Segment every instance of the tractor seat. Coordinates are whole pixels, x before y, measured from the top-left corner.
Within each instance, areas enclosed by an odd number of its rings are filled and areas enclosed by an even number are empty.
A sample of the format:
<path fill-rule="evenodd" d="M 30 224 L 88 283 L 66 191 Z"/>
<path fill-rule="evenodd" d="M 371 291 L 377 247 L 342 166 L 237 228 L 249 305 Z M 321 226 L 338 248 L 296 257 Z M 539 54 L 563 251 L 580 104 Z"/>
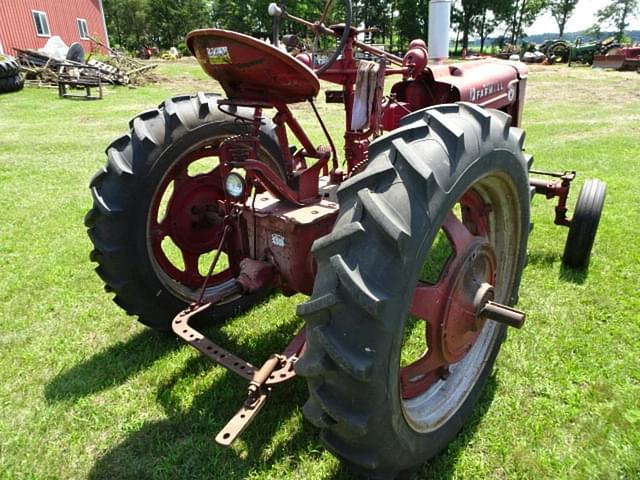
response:
<path fill-rule="evenodd" d="M 207 74 L 220 82 L 228 98 L 238 104 L 254 104 L 297 103 L 314 97 L 318 94 L 320 87 L 318 77 L 311 69 L 288 54 L 260 40 L 235 32 L 218 29 L 203 29 L 190 32 L 186 37 L 187 45 Z"/>

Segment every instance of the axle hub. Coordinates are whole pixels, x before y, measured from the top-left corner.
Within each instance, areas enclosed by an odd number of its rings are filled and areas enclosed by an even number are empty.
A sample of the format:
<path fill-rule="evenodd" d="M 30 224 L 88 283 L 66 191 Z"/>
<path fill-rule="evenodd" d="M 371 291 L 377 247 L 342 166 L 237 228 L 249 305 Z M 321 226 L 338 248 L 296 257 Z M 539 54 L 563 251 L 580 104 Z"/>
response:
<path fill-rule="evenodd" d="M 425 321 L 427 350 L 421 357 L 401 369 L 401 384 L 402 394 L 405 399 L 412 398 L 423 392 L 440 379 L 448 377 L 448 366 L 462 360 L 472 348 L 478 338 L 487 318 L 519 328 L 524 321 L 524 314 L 514 309 L 493 302 L 497 271 L 497 261 L 494 249 L 486 236 L 488 208 L 475 196 L 467 195 L 462 206 L 462 222 L 453 213 L 449 213 L 442 227 L 452 245 L 454 251 L 436 284 L 418 282 L 410 310 L 411 315 Z"/>

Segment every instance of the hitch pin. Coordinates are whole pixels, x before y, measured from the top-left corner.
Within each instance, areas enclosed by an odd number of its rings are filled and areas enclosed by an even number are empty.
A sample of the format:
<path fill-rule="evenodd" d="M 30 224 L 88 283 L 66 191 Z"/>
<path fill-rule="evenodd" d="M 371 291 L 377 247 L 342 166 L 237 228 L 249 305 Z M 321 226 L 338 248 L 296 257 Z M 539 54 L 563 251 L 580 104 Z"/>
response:
<path fill-rule="evenodd" d="M 265 388 L 264 386 L 272 373 L 280 364 L 284 359 L 282 355 L 273 354 L 254 375 L 248 386 L 248 393 L 247 398 L 240 409 L 217 435 L 215 439 L 216 443 L 222 446 L 229 446 L 249 425 L 264 405 L 271 390 L 269 387 Z"/>
<path fill-rule="evenodd" d="M 272 354 L 268 360 L 263 365 L 254 375 L 253 379 L 249 382 L 247 398 L 245 402 L 245 406 L 252 407 L 258 399 L 263 386 L 273 372 L 280 364 L 285 359 L 280 355 Z"/>

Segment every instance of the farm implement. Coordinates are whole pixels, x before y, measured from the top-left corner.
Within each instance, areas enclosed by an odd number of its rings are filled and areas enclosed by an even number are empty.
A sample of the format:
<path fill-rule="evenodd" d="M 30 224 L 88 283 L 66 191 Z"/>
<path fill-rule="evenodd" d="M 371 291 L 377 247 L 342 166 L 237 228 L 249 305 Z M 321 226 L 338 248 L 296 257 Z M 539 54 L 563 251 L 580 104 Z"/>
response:
<path fill-rule="evenodd" d="M 326 2 L 316 21 L 296 17 L 295 6 L 270 5 L 277 32 L 284 20 L 309 28 L 313 47 L 297 49 L 296 56 L 240 33 L 216 29 L 197 30 L 187 35 L 187 44 L 204 70 L 221 84 L 225 96 L 204 93 L 175 97 L 131 120 L 131 132 L 115 140 L 107 149 L 108 164 L 90 181 L 94 204 L 86 219 L 98 273 L 119 306 L 151 328 L 170 330 L 214 362 L 249 381 L 246 397 L 239 410 L 217 436 L 218 443 L 229 446 L 254 419 L 276 385 L 300 375 L 306 379 L 310 397 L 302 409 L 328 449 L 355 470 L 373 477 L 392 477 L 430 459 L 448 445 L 469 418 L 509 327 L 521 328 L 526 315 L 515 308 L 530 229 L 530 202 L 535 193 L 557 201 L 554 222 L 569 229 L 563 262 L 574 269 L 587 267 L 604 200 L 605 185 L 597 179 L 584 183 L 571 219 L 566 203 L 575 173 L 532 171 L 532 156 L 523 151 L 524 132 L 521 128 L 528 69 L 523 63 L 488 60 L 447 65 L 430 62 L 424 40 L 414 40 L 402 58 L 359 42 L 350 2 Z M 305 325 L 286 347 L 258 367 L 201 334 L 198 325 L 223 320 L 253 306 L 275 289 L 285 295 L 301 293 L 311 297 L 296 309 Z M 341 87 L 326 93 L 327 101 L 345 104 L 344 151 L 339 151 L 316 104 L 321 79 Z M 318 147 L 289 107 L 305 101 L 314 120 L 314 133 L 325 139 Z M 375 61 L 355 60 L 356 50 L 364 50 Z M 398 77 L 387 95 L 383 84 L 390 75 Z"/>
<path fill-rule="evenodd" d="M 593 66 L 596 68 L 607 68 L 624 71 L 625 70 L 637 70 L 640 74 L 640 46 L 633 47 L 624 47 L 612 49 L 603 55 L 595 55 Z"/>

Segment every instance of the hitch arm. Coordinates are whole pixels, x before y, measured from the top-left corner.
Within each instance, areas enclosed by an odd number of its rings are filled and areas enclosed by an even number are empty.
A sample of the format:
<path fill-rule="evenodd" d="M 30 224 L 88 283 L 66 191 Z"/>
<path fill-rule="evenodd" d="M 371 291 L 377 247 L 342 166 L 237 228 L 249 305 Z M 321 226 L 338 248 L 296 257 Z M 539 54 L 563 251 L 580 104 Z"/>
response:
<path fill-rule="evenodd" d="M 229 446 L 248 426 L 264 405 L 274 385 L 287 381 L 296 376 L 293 366 L 303 351 L 306 339 L 306 332 L 304 327 L 299 331 L 286 348 L 282 354 L 272 354 L 259 369 L 213 342 L 188 324 L 192 317 L 204 311 L 222 299 L 223 295 L 209 298 L 209 303 L 203 304 L 193 304 L 185 310 L 177 314 L 172 323 L 172 330 L 177 336 L 196 349 L 212 361 L 224 367 L 249 381 L 246 399 L 239 410 L 216 436 L 216 442 L 223 446 Z M 237 283 L 232 291 L 237 292 L 241 290 Z"/>
<path fill-rule="evenodd" d="M 272 354 L 271 356 L 255 374 L 249 384 L 247 398 L 242 406 L 238 411 L 218 434 L 215 439 L 216 443 L 222 446 L 229 446 L 249 425 L 264 405 L 272 388 L 264 386 L 267 380 L 283 360 L 283 356 Z"/>

